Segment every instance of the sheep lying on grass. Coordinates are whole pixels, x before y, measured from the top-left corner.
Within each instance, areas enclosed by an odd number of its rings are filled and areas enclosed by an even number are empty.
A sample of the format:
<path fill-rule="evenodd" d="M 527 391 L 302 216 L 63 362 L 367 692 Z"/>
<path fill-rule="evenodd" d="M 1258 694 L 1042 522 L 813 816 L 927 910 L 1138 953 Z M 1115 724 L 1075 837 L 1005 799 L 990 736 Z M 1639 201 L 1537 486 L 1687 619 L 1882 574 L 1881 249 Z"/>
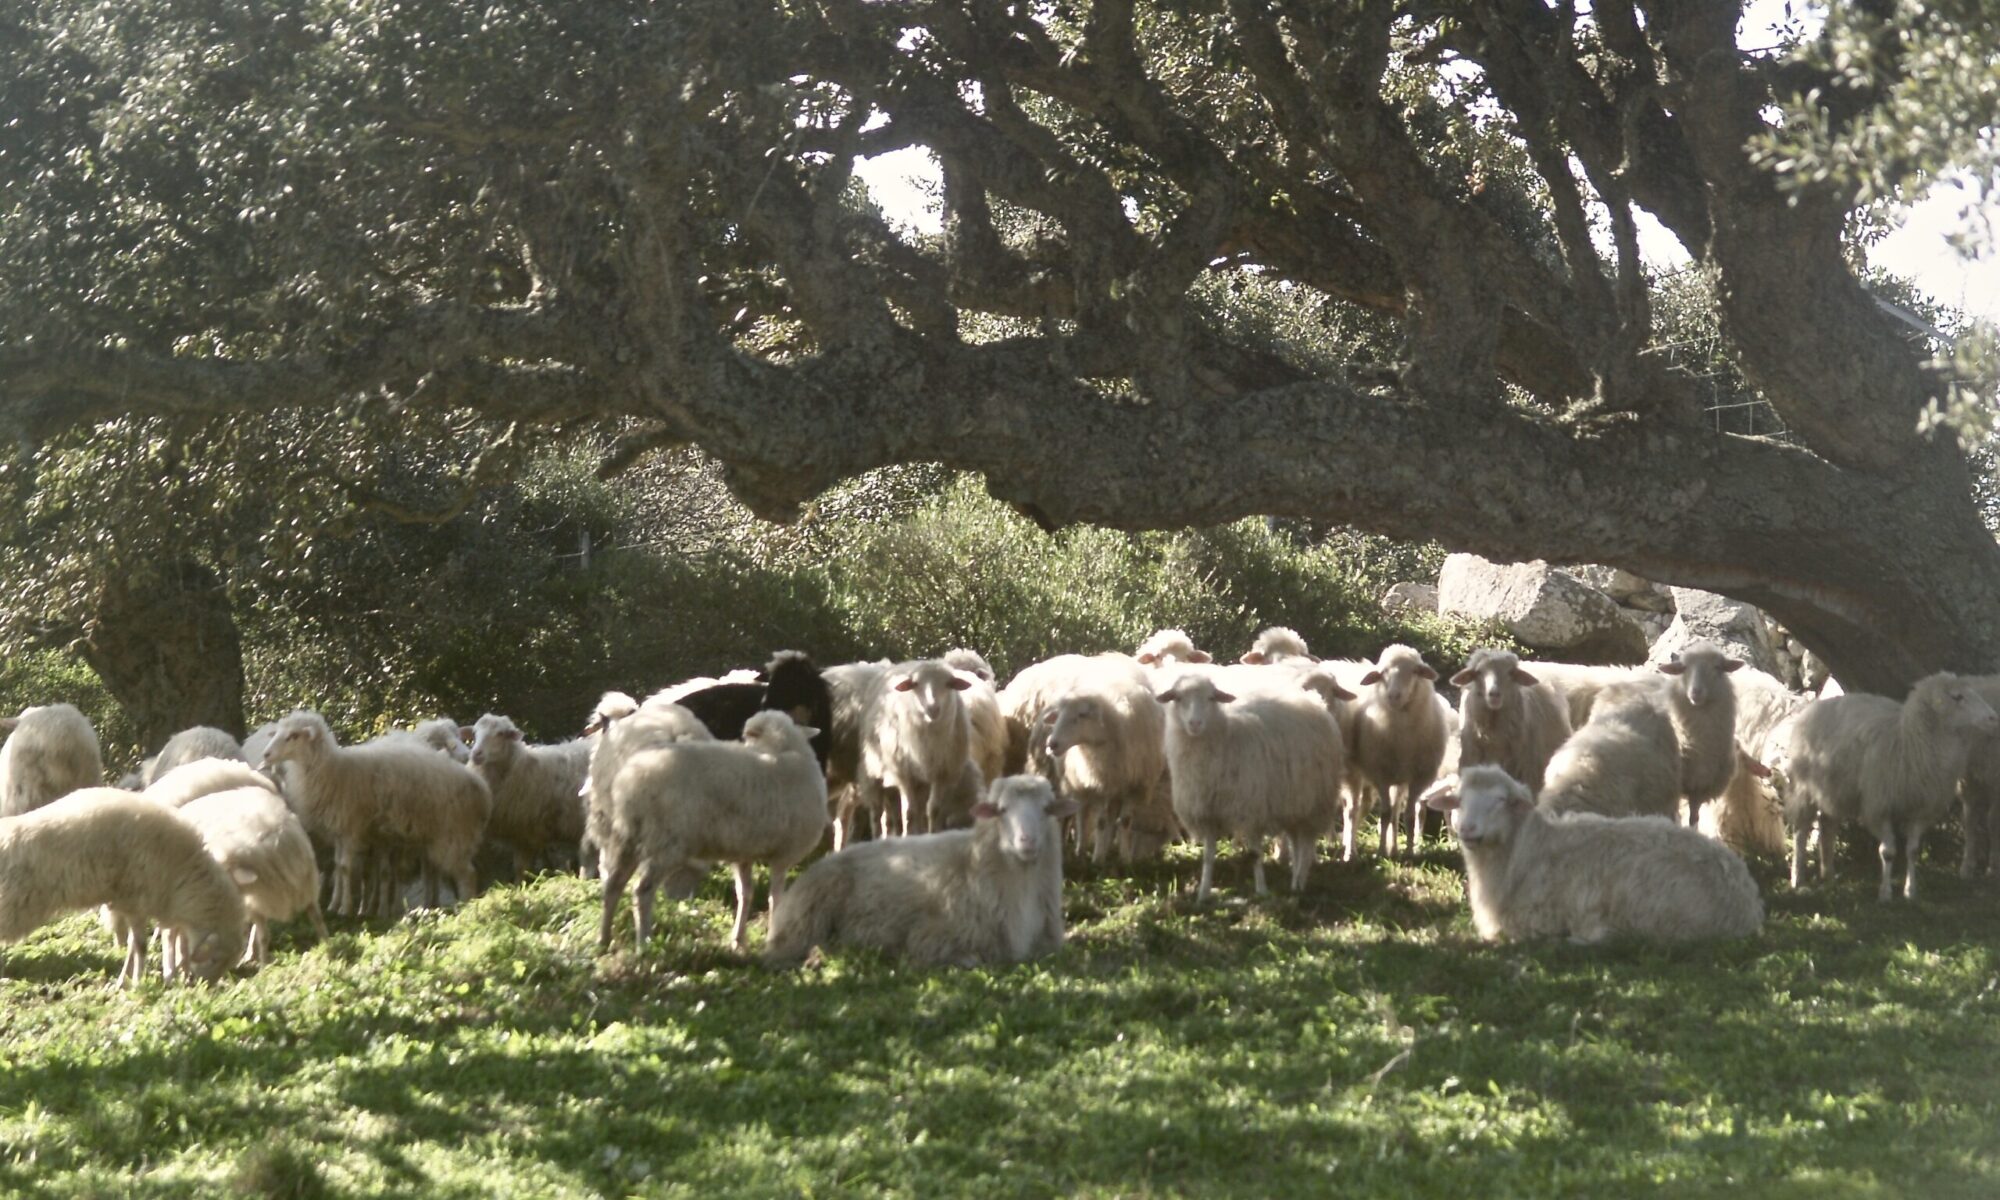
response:
<path fill-rule="evenodd" d="M 121 981 L 129 985 L 144 974 L 148 922 L 181 931 L 186 951 L 177 964 L 180 971 L 210 980 L 238 961 L 244 949 L 246 914 L 242 896 L 223 868 L 207 851 L 197 830 L 178 813 L 124 790 L 98 787 L 80 790 L 24 815 L 0 821 L 0 941 L 13 942 L 65 912 L 103 906 L 129 918 Z"/>
<path fill-rule="evenodd" d="M 1609 818 L 1586 814 L 1557 817 L 1537 808 L 1529 789 L 1495 766 L 1474 766 L 1433 787 L 1424 799 L 1434 808 L 1451 813 L 1464 853 L 1473 918 L 1481 936 L 1493 941 L 1562 935 L 1583 943 L 1624 936 L 1652 940 L 1686 940 L 1748 936 L 1761 928 L 1764 906 L 1740 857 L 1694 830 L 1660 817 Z"/>
<path fill-rule="evenodd" d="M 1077 811 L 1073 801 L 1056 797 L 1045 779 L 1011 775 L 995 781 L 973 810 L 974 828 L 864 843 L 828 856 L 807 869 L 774 907 L 765 961 L 774 966 L 796 966 L 817 946 L 870 947 L 921 964 L 971 964 L 1020 961 L 1054 952 L 1063 943 L 1061 821 Z"/>

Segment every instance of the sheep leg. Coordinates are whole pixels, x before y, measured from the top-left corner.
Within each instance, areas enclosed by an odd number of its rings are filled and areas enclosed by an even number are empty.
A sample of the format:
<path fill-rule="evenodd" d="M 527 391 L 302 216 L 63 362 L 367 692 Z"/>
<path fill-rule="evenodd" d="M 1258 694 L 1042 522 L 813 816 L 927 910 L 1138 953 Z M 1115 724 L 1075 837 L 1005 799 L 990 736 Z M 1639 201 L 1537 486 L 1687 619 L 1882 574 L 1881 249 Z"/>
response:
<path fill-rule="evenodd" d="M 1250 839 L 1250 851 L 1253 863 L 1253 876 L 1256 896 L 1264 897 L 1270 894 L 1267 884 L 1265 869 L 1265 848 L 1263 838 Z"/>
<path fill-rule="evenodd" d="M 755 882 L 754 865 L 748 861 L 734 864 L 737 899 L 736 921 L 732 936 L 732 945 L 739 951 L 747 948 L 747 934 L 750 912 L 755 893 Z"/>
<path fill-rule="evenodd" d="M 1911 827 L 1906 835 L 1904 848 L 1905 872 L 1903 895 L 1906 900 L 1914 900 L 1916 896 L 1916 883 L 1917 867 L 1923 839 L 1927 831 L 1927 826 L 1919 823 Z"/>
<path fill-rule="evenodd" d="M 448 869 L 451 876 L 453 888 L 457 896 L 457 903 L 462 904 L 472 899 L 476 892 L 476 872 L 469 852 L 457 863 L 447 868 L 441 864 L 438 870 L 441 873 Z"/>
<path fill-rule="evenodd" d="M 1411 814 L 1411 824 L 1410 839 L 1407 851 L 1410 857 L 1420 853 L 1426 837 L 1425 818 L 1425 806 L 1412 802 L 1413 790 L 1407 785 L 1395 785 L 1393 790 L 1398 808 L 1408 808 Z"/>
<path fill-rule="evenodd" d="M 1822 884 L 1832 878 L 1832 845 L 1835 833 L 1835 824 L 1823 813 L 1816 813 L 1814 819 L 1814 831 L 1818 857 L 1820 879 Z"/>
<path fill-rule="evenodd" d="M 1092 832 L 1091 862 L 1095 865 L 1101 866 L 1107 860 L 1112 843 L 1115 837 L 1115 818 L 1108 804 L 1099 804 L 1089 809 Z"/>
<path fill-rule="evenodd" d="M 1397 842 L 1397 829 L 1392 812 L 1386 804 L 1386 798 L 1377 795 L 1371 785 L 1367 785 L 1366 795 L 1370 806 L 1375 809 L 1378 832 L 1378 855 L 1385 858 L 1392 857 L 1395 853 Z"/>
<path fill-rule="evenodd" d="M 1807 850 L 1808 840 L 1816 819 L 1816 813 L 1805 813 L 1801 818 L 1797 826 L 1793 831 L 1793 841 L 1791 857 L 1790 883 L 1792 888 L 1797 891 L 1802 885 L 1802 879 Z"/>
<path fill-rule="evenodd" d="M 1216 839 L 1212 836 L 1203 838 L 1203 858 L 1197 894 L 1197 904 L 1205 904 L 1208 900 L 1211 891 L 1217 850 Z"/>
<path fill-rule="evenodd" d="M 1294 893 L 1304 893 L 1309 871 L 1316 857 L 1316 838 L 1309 834 L 1296 835 L 1290 840 L 1292 859 L 1292 889 Z"/>
<path fill-rule="evenodd" d="M 649 862 L 639 872 L 634 884 L 635 933 L 638 947 L 642 950 L 647 944 L 653 932 L 655 906 L 661 881 L 659 872 Z"/>
<path fill-rule="evenodd" d="M 329 933 L 320 907 L 316 898 L 308 904 L 307 912 L 318 940 L 323 942 L 328 939 Z"/>
<path fill-rule="evenodd" d="M 1882 875 L 1878 891 L 1878 901 L 1890 901 L 1894 894 L 1893 882 L 1896 851 L 1896 836 L 1892 825 L 1884 825 L 1876 830 L 1879 844 L 1878 852 L 1881 864 Z"/>
<path fill-rule="evenodd" d="M 335 847 L 332 891 L 328 906 L 338 915 L 353 915 L 354 863 L 354 847 L 343 843 Z"/>
<path fill-rule="evenodd" d="M 1343 800 L 1343 826 L 1341 848 L 1341 862 L 1352 862 L 1356 854 L 1357 828 L 1360 816 L 1356 799 L 1350 792 Z"/>
<path fill-rule="evenodd" d="M 1688 819 L 1687 825 L 1691 828 L 1699 829 L 1699 811 L 1703 801 L 1690 796 L 1686 799 Z"/>
<path fill-rule="evenodd" d="M 143 922 L 134 921 L 128 924 L 125 933 L 125 947 L 126 955 L 119 978 L 121 988 L 135 985 L 143 975 L 146 955 L 146 934 L 142 932 Z"/>
<path fill-rule="evenodd" d="M 1975 879 L 1981 874 L 1989 848 L 1988 841 L 1988 814 L 1985 802 L 1975 797 L 1969 784 L 1961 783 L 1961 794 L 1963 812 L 1964 842 L 1960 871 L 1961 877 L 1968 880 Z"/>
<path fill-rule="evenodd" d="M 623 892 L 637 868 L 637 861 L 601 862 L 603 885 L 602 910 L 600 925 L 599 955 L 607 952 L 610 946 L 616 909 Z"/>

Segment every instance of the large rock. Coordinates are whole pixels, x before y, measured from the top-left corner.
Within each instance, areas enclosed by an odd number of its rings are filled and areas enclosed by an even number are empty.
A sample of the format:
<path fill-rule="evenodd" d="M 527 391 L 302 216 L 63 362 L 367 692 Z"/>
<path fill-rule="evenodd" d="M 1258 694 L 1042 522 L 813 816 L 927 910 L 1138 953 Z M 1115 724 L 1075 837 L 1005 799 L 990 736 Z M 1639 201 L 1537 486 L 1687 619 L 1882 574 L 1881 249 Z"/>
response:
<path fill-rule="evenodd" d="M 1439 579 L 1439 611 L 1446 614 L 1499 621 L 1509 633 L 1525 645 L 1567 661 L 1598 664 L 1637 664 L 1646 658 L 1646 640 L 1641 630 L 1605 594 L 1540 560 L 1519 564 L 1498 564 L 1470 554 L 1453 554 L 1447 558 Z"/>
<path fill-rule="evenodd" d="M 1672 588 L 1677 614 L 1672 624 L 1653 644 L 1647 661 L 1662 662 L 1697 641 L 1712 642 L 1754 667 L 1785 680 L 1787 674 L 1774 646 L 1763 614 L 1752 605 L 1696 589 L 1678 587 Z"/>
<path fill-rule="evenodd" d="M 1673 610 L 1672 596 L 1667 588 L 1621 568 L 1595 564 L 1575 564 L 1560 569 L 1605 594 L 1622 607 L 1641 609 L 1649 612 L 1671 614 Z"/>

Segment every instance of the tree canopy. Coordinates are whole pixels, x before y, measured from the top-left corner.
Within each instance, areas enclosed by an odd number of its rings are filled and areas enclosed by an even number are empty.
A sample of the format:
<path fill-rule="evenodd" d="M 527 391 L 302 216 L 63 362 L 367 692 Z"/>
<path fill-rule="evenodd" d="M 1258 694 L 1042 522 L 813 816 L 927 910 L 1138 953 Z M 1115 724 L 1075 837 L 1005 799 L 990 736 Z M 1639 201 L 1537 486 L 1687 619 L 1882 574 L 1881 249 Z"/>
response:
<path fill-rule="evenodd" d="M 1739 49 L 1740 4 L 1717 0 L 1592 3 L 1227 0 L 1199 4 L 668 0 L 565 5 L 28 0 L 0 22 L 0 418 L 30 444 L 108 419 L 468 411 L 499 428 L 615 418 L 626 432 L 617 462 L 656 446 L 697 444 L 723 462 L 731 488 L 760 514 L 784 518 L 836 481 L 884 463 L 932 461 L 983 472 L 992 492 L 1045 523 L 1161 527 L 1261 513 L 1333 520 L 1499 556 L 1601 561 L 1760 603 L 1826 656 L 1849 685 L 1890 691 L 1942 665 L 2000 665 L 2000 563 L 1957 440 L 1919 429 L 1951 384 L 1859 280 L 1849 235 L 1859 212 L 1899 184 L 1987 151 L 1959 122 L 1990 117 L 1993 35 L 1976 7 L 1844 6 L 1795 53 Z M 1653 216 L 1702 264 L 1733 366 L 1790 430 L 1784 439 L 1717 430 L 1696 377 L 1662 348 L 1635 222 Z M 914 145 L 934 154 L 942 175 L 943 234 L 901 230 L 868 203 L 852 174 L 856 158 Z"/>

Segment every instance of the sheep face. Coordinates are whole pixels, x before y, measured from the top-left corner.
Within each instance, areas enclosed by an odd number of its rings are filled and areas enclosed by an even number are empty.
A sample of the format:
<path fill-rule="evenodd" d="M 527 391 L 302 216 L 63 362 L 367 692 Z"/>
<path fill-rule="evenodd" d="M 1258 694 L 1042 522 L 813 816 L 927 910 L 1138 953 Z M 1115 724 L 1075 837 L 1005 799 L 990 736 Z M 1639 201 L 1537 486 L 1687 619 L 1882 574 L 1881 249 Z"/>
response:
<path fill-rule="evenodd" d="M 1391 646 L 1383 651 L 1375 668 L 1362 677 L 1360 682 L 1365 685 L 1380 685 L 1384 699 L 1389 707 L 1400 710 L 1407 707 L 1428 689 L 1422 685 L 1436 682 L 1437 672 L 1424 663 L 1420 655 L 1409 647 Z"/>
<path fill-rule="evenodd" d="M 974 682 L 973 677 L 939 662 L 933 661 L 920 664 L 915 668 L 892 679 L 889 685 L 892 690 L 914 700 L 915 706 L 925 720 L 934 722 L 947 717 L 961 703 L 957 694 L 970 688 Z"/>
<path fill-rule="evenodd" d="M 585 736 L 591 736 L 599 733 L 612 723 L 637 711 L 640 705 L 629 694 L 611 690 L 603 695 L 587 719 L 583 732 Z"/>
<path fill-rule="evenodd" d="M 241 956 L 243 939 L 240 934 L 233 936 L 222 930 L 190 930 L 188 954 L 180 961 L 181 967 L 194 977 L 207 982 L 213 982 Z"/>
<path fill-rule="evenodd" d="M 1451 813 L 1454 828 L 1463 844 L 1469 847 L 1500 845 L 1511 839 L 1514 831 L 1533 810 L 1534 800 L 1527 788 L 1497 767 L 1482 765 L 1469 768 L 1460 774 L 1455 782 L 1442 782 L 1425 793 L 1424 801 L 1430 808 Z"/>
<path fill-rule="evenodd" d="M 1021 865 L 1031 865 L 1046 854 L 1059 853 L 1060 835 L 1057 822 L 1077 812 L 1075 800 L 1057 797 L 1047 781 L 1032 776 L 1012 776 L 995 781 L 986 798 L 973 807 L 973 817 L 981 825 L 991 822 L 998 825 L 998 844 L 1003 854 Z"/>
<path fill-rule="evenodd" d="M 304 762 L 319 756 L 333 745 L 331 732 L 321 717 L 309 711 L 298 711 L 281 720 L 258 765 L 260 769 L 268 771 L 278 763 L 287 761 Z"/>
<path fill-rule="evenodd" d="M 1475 654 L 1466 667 L 1451 678 L 1454 686 L 1475 691 L 1488 712 L 1500 712 L 1509 706 L 1517 687 L 1533 687 L 1538 682 L 1535 677 L 1520 667 L 1518 657 L 1510 652 L 1487 650 L 1479 650 Z"/>
<path fill-rule="evenodd" d="M 1698 708 L 1707 704 L 1725 686 L 1721 677 L 1744 666 L 1741 660 L 1731 658 L 1719 649 L 1706 645 L 1697 645 L 1675 655 L 1670 661 L 1660 664 L 1659 669 L 1663 674 L 1676 678 L 1678 688 L 1689 705 Z"/>
<path fill-rule="evenodd" d="M 1080 746 L 1102 744 L 1108 737 L 1102 703 L 1094 697 L 1072 695 L 1044 712 L 1043 720 L 1049 727 L 1045 750 L 1052 757 L 1059 757 L 1069 749 Z"/>
<path fill-rule="evenodd" d="M 1172 688 L 1157 697 L 1161 703 L 1172 705 L 1172 716 L 1189 737 L 1200 738 L 1213 726 L 1225 719 L 1219 706 L 1235 701 L 1235 696 L 1221 691 L 1211 680 L 1201 676 L 1187 675 L 1181 677 Z"/>
<path fill-rule="evenodd" d="M 503 772 L 512 762 L 523 741 L 523 735 L 509 718 L 486 713 L 470 728 L 472 736 L 470 759 L 471 765 Z"/>
<path fill-rule="evenodd" d="M 1330 670 L 1320 666 L 1300 679 L 1301 687 L 1318 695 L 1329 710 L 1333 711 L 1337 702 L 1356 700 L 1357 696 L 1340 685 Z"/>
<path fill-rule="evenodd" d="M 2000 734 L 2000 716 L 1976 689 L 1972 688 L 1959 676 L 1941 673 L 1919 681 L 1913 692 L 1929 718 L 1942 727 L 1965 730 L 1984 735 Z"/>

